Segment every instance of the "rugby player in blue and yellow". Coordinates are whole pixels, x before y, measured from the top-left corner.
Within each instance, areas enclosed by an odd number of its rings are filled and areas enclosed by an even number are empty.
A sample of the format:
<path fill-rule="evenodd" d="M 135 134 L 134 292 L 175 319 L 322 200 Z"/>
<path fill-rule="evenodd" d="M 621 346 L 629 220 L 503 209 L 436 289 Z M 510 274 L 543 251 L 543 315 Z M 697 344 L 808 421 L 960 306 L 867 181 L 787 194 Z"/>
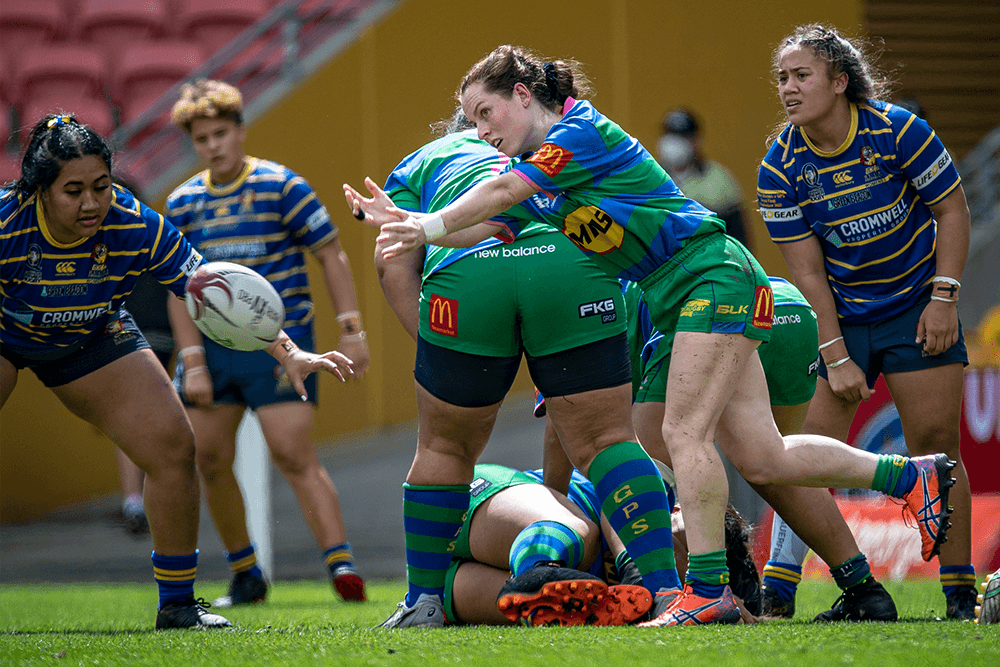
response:
<path fill-rule="evenodd" d="M 266 277 L 281 296 L 286 314 L 284 329 L 301 349 L 314 349 L 314 310 L 304 254 L 311 252 L 320 264 L 341 328 L 339 350 L 354 361 L 355 378 L 364 373 L 369 358 L 349 265 L 327 210 L 304 178 L 278 163 L 244 155 L 243 102 L 239 90 L 222 81 L 202 80 L 185 86 L 173 110 L 173 122 L 190 134 L 195 150 L 209 167 L 176 188 L 167 200 L 166 215 L 208 261 L 230 261 L 249 267 Z M 273 358 L 261 352 L 233 351 L 202 338 L 182 305 L 172 299 L 169 310 L 180 350 L 174 383 L 185 402 L 195 434 L 198 466 L 203 478 L 207 504 L 216 522 L 233 575 L 228 595 L 216 601 L 217 606 L 261 602 L 268 588 L 247 529 L 243 498 L 232 468 L 236 451 L 236 432 L 246 407 L 255 410 L 274 460 L 295 491 L 303 513 L 316 541 L 334 589 L 346 601 L 365 601 L 365 584 L 355 568 L 335 486 L 317 456 L 312 437 L 313 410 L 317 399 L 315 378 L 308 385 L 309 402 L 303 402 Z"/>
<path fill-rule="evenodd" d="M 866 54 L 864 41 L 848 39 L 822 25 L 801 26 L 779 44 L 773 59 L 779 97 L 788 117 L 758 171 L 758 202 L 771 237 L 780 247 L 797 285 L 817 313 L 824 362 L 804 430 L 845 440 L 859 402 L 868 398 L 879 374 L 883 373 L 900 414 L 909 451 L 923 458 L 908 462 L 881 460 L 875 489 L 888 491 L 936 464 L 924 456 L 940 451 L 956 462 L 951 537 L 947 546 L 934 518 L 948 505 L 949 494 L 932 483 L 925 493 L 924 511 L 918 511 L 925 561 L 940 550 L 941 579 L 949 618 L 970 620 L 975 616 L 975 574 L 971 561 L 971 494 L 959 447 L 963 368 L 968 361 L 956 307 L 969 244 L 970 216 L 958 173 L 948 152 L 929 124 L 906 109 L 881 101 L 886 83 Z"/>
<path fill-rule="evenodd" d="M 169 388 L 169 378 L 122 304 L 146 270 L 181 297 L 187 280 L 205 260 L 165 219 L 111 181 L 112 149 L 96 132 L 67 115 L 51 115 L 34 125 L 22 162 L 20 180 L 0 190 L 0 406 L 4 405 L 15 387 L 20 369 L 29 368 L 71 411 L 107 434 L 145 473 L 145 502 L 152 533 L 154 576 L 160 589 L 156 629 L 230 626 L 225 618 L 208 612 L 194 596 L 199 503 L 192 434 L 177 395 Z M 295 386 L 302 390 L 302 379 L 314 370 L 337 371 L 334 361 L 300 351 L 283 332 L 268 350 L 282 360 Z"/>
<path fill-rule="evenodd" d="M 705 208 L 683 196 L 644 147 L 586 101 L 576 99 L 586 83 L 576 62 L 546 62 L 522 48 L 501 46 L 470 69 L 460 85 L 461 104 L 481 137 L 511 157 L 534 151 L 501 176 L 481 183 L 438 213 L 424 217 L 383 210 L 372 222 L 380 224 L 386 254 L 391 256 L 492 217 L 528 199 L 545 221 L 561 230 L 610 275 L 638 281 L 643 288 L 654 324 L 668 337 L 673 351 L 662 432 L 677 473 L 679 500 L 685 508 L 691 553 L 684 592 L 650 625 L 670 625 L 736 621 L 740 618 L 729 588 L 722 528 L 728 489 L 724 468 L 713 443 L 716 426 L 731 429 L 736 446 L 730 457 L 753 483 L 787 483 L 809 486 L 867 487 L 875 477 L 879 459 L 827 438 L 789 435 L 787 447 L 770 416 L 766 384 L 755 348 L 770 335 L 774 300 L 765 272 L 747 250 L 723 232 L 722 222 Z M 617 441 L 573 463 L 592 480 L 605 502 L 604 513 L 626 544 L 642 526 L 659 525 L 661 496 L 635 494 L 623 480 L 645 473 L 653 464 L 637 443 Z M 918 495 L 924 485 L 908 475 L 902 485 L 892 484 L 891 493 L 908 497 L 910 511 L 919 518 L 929 509 Z M 926 518 L 922 528 L 943 537 L 946 507 Z M 345 185 L 346 195 L 376 216 L 376 204 Z M 604 401 L 582 407 L 581 420 L 602 418 Z M 918 475 L 940 477 L 942 493 L 949 468 L 932 469 Z"/>

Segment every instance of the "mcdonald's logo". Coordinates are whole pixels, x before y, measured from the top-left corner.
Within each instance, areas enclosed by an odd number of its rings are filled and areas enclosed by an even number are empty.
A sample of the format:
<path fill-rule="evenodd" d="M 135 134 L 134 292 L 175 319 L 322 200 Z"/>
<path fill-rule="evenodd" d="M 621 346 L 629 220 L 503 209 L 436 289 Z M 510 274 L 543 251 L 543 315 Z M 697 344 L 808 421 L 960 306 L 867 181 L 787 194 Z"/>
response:
<path fill-rule="evenodd" d="M 772 329 L 774 309 L 774 296 L 771 287 L 769 286 L 757 286 L 755 295 L 752 322 L 753 327 L 764 329 Z"/>
<path fill-rule="evenodd" d="M 527 161 L 535 166 L 551 178 L 555 176 L 573 159 L 573 153 L 563 148 L 553 144 L 548 143 L 544 143 Z"/>
<path fill-rule="evenodd" d="M 445 335 L 457 337 L 457 322 L 458 300 L 449 299 L 435 294 L 431 296 L 429 307 L 429 328 L 434 332 Z"/>

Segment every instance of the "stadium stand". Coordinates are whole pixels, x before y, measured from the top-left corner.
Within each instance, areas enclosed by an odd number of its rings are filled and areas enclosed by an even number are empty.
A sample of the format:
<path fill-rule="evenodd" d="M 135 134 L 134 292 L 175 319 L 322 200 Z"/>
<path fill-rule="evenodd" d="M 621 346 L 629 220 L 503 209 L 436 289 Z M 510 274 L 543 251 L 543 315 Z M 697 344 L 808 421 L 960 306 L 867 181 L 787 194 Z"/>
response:
<path fill-rule="evenodd" d="M 39 119 L 52 112 L 64 112 L 72 114 L 81 122 L 91 127 L 103 136 L 110 136 L 115 126 L 112 112 L 107 102 L 102 98 L 81 98 L 72 103 L 62 102 L 57 103 L 45 102 L 30 103 L 24 106 L 21 115 L 21 124 L 20 147 L 23 151 L 26 146 L 30 130 Z"/>
<path fill-rule="evenodd" d="M 18 105 L 39 104 L 56 104 L 71 105 L 82 99 L 93 98 L 103 99 L 107 67 L 103 53 L 89 45 L 77 43 L 57 43 L 26 48 L 16 68 L 12 83 L 14 100 Z"/>
<path fill-rule="evenodd" d="M 198 42 L 201 46 L 203 55 L 207 58 L 231 41 L 267 13 L 270 7 L 262 0 L 181 0 L 176 18 L 181 37 Z"/>
<path fill-rule="evenodd" d="M 113 99 L 119 104 L 123 124 L 133 120 L 146 110 L 168 90 L 182 80 L 202 62 L 201 51 L 196 43 L 188 41 L 171 41 L 163 40 L 129 46 L 122 53 L 120 65 L 116 69 L 112 90 Z"/>
<path fill-rule="evenodd" d="M 64 3 L 60 0 L 4 0 L 0 5 L 0 46 L 9 61 L 16 61 L 18 56 L 31 46 L 52 41 L 63 34 L 66 17 L 64 10 Z"/>
<path fill-rule="evenodd" d="M 170 22 L 167 11 L 167 6 L 163 0 L 147 0 L 125 3 L 118 0 L 85 0 L 81 6 L 77 24 L 79 38 L 103 49 L 109 53 L 113 50 L 119 53 L 127 46 L 137 43 L 145 43 L 168 35 Z"/>

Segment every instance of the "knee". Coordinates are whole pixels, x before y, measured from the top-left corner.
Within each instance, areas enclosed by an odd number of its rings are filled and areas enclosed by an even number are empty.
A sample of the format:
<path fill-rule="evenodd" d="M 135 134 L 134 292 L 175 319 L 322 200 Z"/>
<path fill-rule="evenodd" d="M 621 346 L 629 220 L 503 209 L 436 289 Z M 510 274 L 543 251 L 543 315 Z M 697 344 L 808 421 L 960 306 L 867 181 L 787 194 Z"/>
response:
<path fill-rule="evenodd" d="M 134 461 L 146 474 L 154 476 L 164 471 L 175 471 L 179 470 L 193 474 L 195 466 L 196 454 L 194 437 L 186 421 L 184 423 L 165 430 L 160 436 L 154 439 L 151 456 L 140 458 Z"/>
<path fill-rule="evenodd" d="M 272 459 L 275 465 L 286 478 L 292 478 L 304 475 L 312 466 L 313 458 L 308 456 L 298 456 L 292 455 L 286 452 L 280 452 L 271 451 Z"/>
<path fill-rule="evenodd" d="M 196 462 L 198 471 L 206 483 L 210 483 L 217 479 L 220 475 L 231 473 L 234 462 L 234 456 L 228 456 L 221 454 L 219 450 L 213 449 L 198 449 L 196 455 Z"/>
<path fill-rule="evenodd" d="M 758 486 L 771 485 L 778 481 L 779 477 L 776 473 L 777 469 L 777 463 L 766 457 L 760 456 L 755 456 L 733 462 L 739 473 L 749 484 Z"/>
<path fill-rule="evenodd" d="M 915 454 L 922 455 L 941 453 L 947 454 L 949 458 L 956 461 L 960 459 L 960 435 L 958 429 L 941 426 L 935 426 L 926 430 L 912 445 L 907 440 L 907 444 Z"/>

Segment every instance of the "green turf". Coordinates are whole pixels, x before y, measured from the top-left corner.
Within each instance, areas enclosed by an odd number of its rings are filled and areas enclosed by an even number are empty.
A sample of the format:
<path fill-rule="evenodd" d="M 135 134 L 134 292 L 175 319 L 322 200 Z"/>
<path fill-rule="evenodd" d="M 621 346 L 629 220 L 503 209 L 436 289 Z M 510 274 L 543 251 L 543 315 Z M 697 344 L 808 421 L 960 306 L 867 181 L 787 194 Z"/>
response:
<path fill-rule="evenodd" d="M 683 665 L 795 667 L 835 666 L 922 667 L 945 665 L 956 667 L 1000 665 L 1000 627 L 934 620 L 944 612 L 939 585 L 934 582 L 888 583 L 900 611 L 901 623 L 819 625 L 806 622 L 833 602 L 839 592 L 832 584 L 805 582 L 799 590 L 797 619 L 753 626 L 664 629 L 620 628 L 560 628 L 478 627 L 385 632 L 369 630 L 393 610 L 405 591 L 400 582 L 369 582 L 370 602 L 361 605 L 338 602 L 325 582 L 278 582 L 265 605 L 225 611 L 237 628 L 230 631 L 196 632 L 186 631 L 152 632 L 156 593 L 153 585 L 54 585 L 4 586 L 0 593 L 0 665 L 210 665 L 244 667 L 251 665 L 410 665 L 473 664 L 489 667 L 526 664 L 553 667 L 599 664 L 603 667 L 653 665 L 672 667 Z M 225 593 L 225 582 L 207 582 L 198 585 L 198 594 L 209 599 Z"/>

